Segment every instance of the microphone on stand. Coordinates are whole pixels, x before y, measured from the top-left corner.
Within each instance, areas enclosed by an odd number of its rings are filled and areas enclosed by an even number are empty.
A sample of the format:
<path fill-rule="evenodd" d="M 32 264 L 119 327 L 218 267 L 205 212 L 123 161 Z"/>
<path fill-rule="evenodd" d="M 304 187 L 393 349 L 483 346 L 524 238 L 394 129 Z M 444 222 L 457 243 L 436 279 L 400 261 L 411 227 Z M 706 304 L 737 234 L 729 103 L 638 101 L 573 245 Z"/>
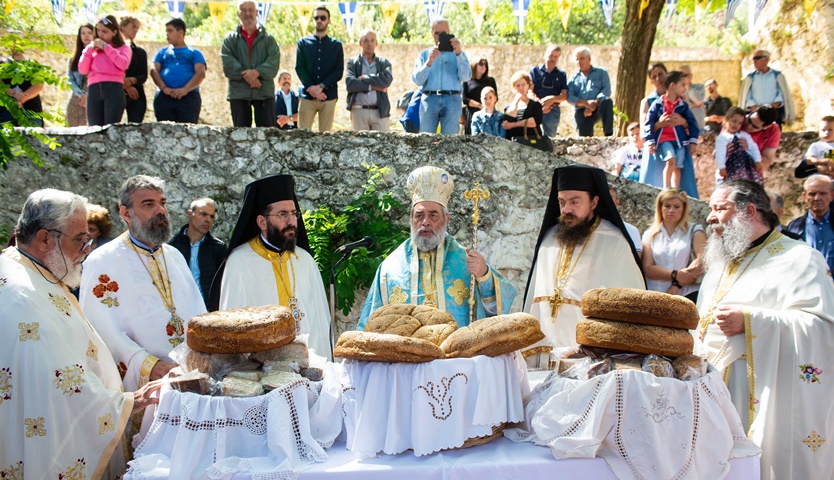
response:
<path fill-rule="evenodd" d="M 363 239 L 353 242 L 347 244 L 340 247 L 335 250 L 335 253 L 347 254 L 354 250 L 358 248 L 369 248 L 373 243 L 373 239 L 366 235 Z"/>

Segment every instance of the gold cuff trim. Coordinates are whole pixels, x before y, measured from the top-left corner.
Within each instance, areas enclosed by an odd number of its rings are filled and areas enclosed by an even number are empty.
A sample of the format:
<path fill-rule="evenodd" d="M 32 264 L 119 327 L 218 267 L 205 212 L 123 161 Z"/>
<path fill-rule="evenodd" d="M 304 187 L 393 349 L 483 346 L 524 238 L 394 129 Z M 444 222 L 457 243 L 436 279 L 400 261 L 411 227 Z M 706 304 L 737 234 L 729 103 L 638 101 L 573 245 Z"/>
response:
<path fill-rule="evenodd" d="M 496 301 L 497 297 L 498 296 L 493 296 L 489 297 L 485 297 L 481 299 L 483 303 L 488 303 Z M 501 312 L 498 312 L 498 314 L 501 314 Z"/>
<path fill-rule="evenodd" d="M 560 302 L 563 304 L 575 305 L 573 306 L 582 307 L 581 301 L 562 297 Z M 533 298 L 533 303 L 548 302 L 553 300 L 553 296 L 541 296 Z"/>
<path fill-rule="evenodd" d="M 142 387 L 150 381 L 149 377 L 153 368 L 159 360 L 158 358 L 151 355 L 147 355 L 142 364 L 138 381 L 137 389 Z"/>
<path fill-rule="evenodd" d="M 475 279 L 478 283 L 482 283 L 490 279 L 492 275 L 492 271 L 488 266 L 488 270 L 486 274 L 480 277 L 476 277 Z"/>

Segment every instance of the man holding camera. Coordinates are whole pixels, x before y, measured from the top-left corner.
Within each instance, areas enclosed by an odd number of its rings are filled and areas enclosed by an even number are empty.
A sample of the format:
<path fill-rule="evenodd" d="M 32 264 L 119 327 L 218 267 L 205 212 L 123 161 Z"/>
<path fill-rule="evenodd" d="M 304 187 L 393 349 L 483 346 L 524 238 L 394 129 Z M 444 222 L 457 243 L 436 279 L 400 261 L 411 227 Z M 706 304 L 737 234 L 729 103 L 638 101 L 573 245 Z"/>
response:
<path fill-rule="evenodd" d="M 467 56 L 463 51 L 460 41 L 451 34 L 449 21 L 439 16 L 432 22 L 431 27 L 435 45 L 420 52 L 416 61 L 412 77 L 413 81 L 422 88 L 420 111 L 420 132 L 436 133 L 439 125 L 441 134 L 457 134 L 462 109 L 461 94 L 461 84 L 471 78 L 471 69 Z"/>

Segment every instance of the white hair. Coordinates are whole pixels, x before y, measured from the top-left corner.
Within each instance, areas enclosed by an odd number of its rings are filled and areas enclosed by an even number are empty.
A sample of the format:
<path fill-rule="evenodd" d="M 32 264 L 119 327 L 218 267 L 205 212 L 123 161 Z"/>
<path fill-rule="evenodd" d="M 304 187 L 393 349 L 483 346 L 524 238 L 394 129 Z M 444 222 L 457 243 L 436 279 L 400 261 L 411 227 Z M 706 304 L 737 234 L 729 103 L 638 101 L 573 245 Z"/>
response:
<path fill-rule="evenodd" d="M 587 47 L 579 47 L 575 49 L 574 49 L 572 54 L 575 57 L 580 54 L 584 56 L 588 56 L 590 59 L 591 55 L 591 50 Z"/>
<path fill-rule="evenodd" d="M 69 218 L 78 212 L 82 212 L 85 216 L 88 202 L 86 198 L 70 192 L 53 189 L 41 189 L 30 194 L 24 205 L 15 228 L 17 242 L 24 246 L 30 244 L 34 239 L 37 232 L 42 229 L 50 231 L 63 231 L 67 225 Z"/>
<path fill-rule="evenodd" d="M 203 197 L 204 198 L 195 199 L 190 203 L 189 210 L 193 211 L 197 208 L 209 205 L 216 208 L 215 202 L 211 198 Z"/>
<path fill-rule="evenodd" d="M 446 23 L 449 27 L 451 31 L 451 25 L 448 19 L 447 19 L 443 17 L 436 17 L 431 23 L 430 29 L 431 27 L 432 31 L 437 24 L 442 23 Z"/>
<path fill-rule="evenodd" d="M 360 42 L 364 39 L 366 35 L 370 34 L 374 34 L 375 38 L 377 35 L 375 31 L 371 29 L 365 29 L 360 32 L 358 39 L 359 37 Z"/>
<path fill-rule="evenodd" d="M 813 174 L 806 179 L 803 183 L 803 190 L 807 191 L 809 187 L 817 183 L 824 183 L 828 185 L 834 191 L 834 183 L 832 183 L 832 179 L 826 175 L 818 174 Z"/>

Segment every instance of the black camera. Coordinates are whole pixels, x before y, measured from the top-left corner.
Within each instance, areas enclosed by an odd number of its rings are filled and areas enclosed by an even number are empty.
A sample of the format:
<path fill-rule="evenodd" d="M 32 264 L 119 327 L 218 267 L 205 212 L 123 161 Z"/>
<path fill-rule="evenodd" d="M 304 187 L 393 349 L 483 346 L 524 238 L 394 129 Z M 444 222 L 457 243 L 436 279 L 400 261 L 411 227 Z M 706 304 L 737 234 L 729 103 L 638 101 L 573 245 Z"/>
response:
<path fill-rule="evenodd" d="M 441 33 L 439 36 L 439 40 L 438 49 L 442 52 L 448 52 L 455 51 L 451 43 L 451 39 L 456 37 L 452 34 Z"/>

